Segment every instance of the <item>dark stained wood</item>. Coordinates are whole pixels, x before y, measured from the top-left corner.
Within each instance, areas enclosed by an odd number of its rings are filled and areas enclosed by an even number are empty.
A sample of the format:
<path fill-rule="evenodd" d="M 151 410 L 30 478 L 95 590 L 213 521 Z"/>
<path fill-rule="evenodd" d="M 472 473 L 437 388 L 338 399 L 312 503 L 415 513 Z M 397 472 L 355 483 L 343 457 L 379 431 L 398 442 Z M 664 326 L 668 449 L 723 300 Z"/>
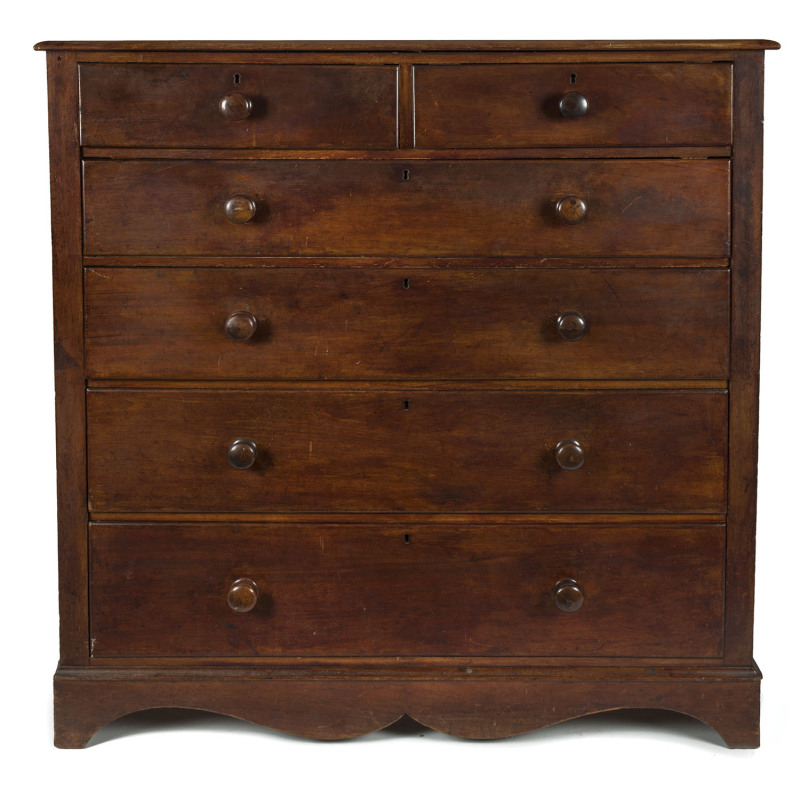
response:
<path fill-rule="evenodd" d="M 452 735 L 481 739 L 507 736 L 603 709 L 657 707 L 679 710 L 714 725 L 732 747 L 757 747 L 760 674 L 752 657 L 758 361 L 763 50 L 778 44 L 752 41 L 680 42 L 50 42 L 48 56 L 52 172 L 62 660 L 54 682 L 56 745 L 80 748 L 103 723 L 140 708 L 201 707 L 322 740 L 359 736 L 407 715 Z"/>
<path fill-rule="evenodd" d="M 415 71 L 416 140 L 421 148 L 451 148 L 532 147 L 540 145 L 589 145 L 598 147 L 618 145 L 728 145 L 731 140 L 731 64 L 563 64 L 555 65 L 506 65 L 416 66 Z M 580 107 L 560 109 L 564 96 L 580 95 L 586 98 L 588 107 L 581 116 Z"/>
<path fill-rule="evenodd" d="M 654 256 L 725 257 L 729 251 L 728 163 L 724 161 L 496 161 L 432 162 L 292 161 L 213 162 L 89 161 L 84 164 L 84 251 L 91 255 L 392 255 L 401 250 L 408 255 Z M 233 194 L 247 194 L 259 204 L 255 220 L 233 227 L 222 212 L 225 201 Z M 592 207 L 586 220 L 574 227 L 563 224 L 554 208 L 562 197 L 578 194 Z"/>
<path fill-rule="evenodd" d="M 391 160 L 423 159 L 429 160 L 512 159 L 547 159 L 666 158 L 689 159 L 726 158 L 730 156 L 731 146 L 694 146 L 666 147 L 643 146 L 635 148 L 627 147 L 602 148 L 568 147 L 445 149 L 406 148 L 395 150 L 255 149 L 216 148 L 212 149 L 166 148 L 129 148 L 83 147 L 83 154 L 85 159 L 217 159 L 221 160 L 300 159 Z"/>
<path fill-rule="evenodd" d="M 612 669 L 601 670 L 576 681 L 574 673 L 563 676 L 534 670 L 518 677 L 504 677 L 499 669 L 449 676 L 431 672 L 419 679 L 398 679 L 398 671 L 392 667 L 377 677 L 347 679 L 321 676 L 313 670 L 287 677 L 270 670 L 210 674 L 202 670 L 153 671 L 131 670 L 58 671 L 54 682 L 56 703 L 55 744 L 63 748 L 83 748 L 101 726 L 131 712 L 163 706 L 206 710 L 225 714 L 304 737 L 325 740 L 353 738 L 387 727 L 405 714 L 434 729 L 469 739 L 492 739 L 507 737 L 599 711 L 623 708 L 667 708 L 695 717 L 715 729 L 729 747 L 754 748 L 759 746 L 760 673 L 754 669 L 735 676 L 714 668 L 690 669 L 678 673 L 649 668 L 646 673 Z"/>
<path fill-rule="evenodd" d="M 90 268 L 85 273 L 87 373 L 90 378 L 352 379 L 369 380 L 408 378 L 454 379 L 487 378 L 518 379 L 579 378 L 725 378 L 728 370 L 729 287 L 727 270 L 595 270 L 519 271 L 488 268 L 459 271 L 311 269 L 210 269 Z M 558 318 L 575 309 L 582 315 L 585 337 L 565 341 Z"/>
<path fill-rule="evenodd" d="M 727 394 L 727 380 L 719 379 L 690 380 L 656 379 L 552 380 L 509 379 L 487 380 L 422 380 L 406 378 L 401 381 L 403 389 L 409 391 L 423 390 L 428 391 L 570 391 L 659 390 L 680 391 L 696 389 L 718 391 Z M 167 388 L 179 390 L 185 389 L 226 390 L 235 391 L 255 389 L 262 391 L 287 391 L 294 388 L 297 381 L 251 379 L 241 380 L 229 379 L 217 380 L 207 379 L 200 384 L 195 380 L 170 380 L 167 385 L 163 380 L 134 379 L 92 379 L 87 382 L 94 389 L 162 389 Z M 384 380 L 344 380 L 330 381 L 309 379 L 302 382 L 304 391 L 379 392 L 400 384 Z"/>
<path fill-rule="evenodd" d="M 414 70 L 412 64 L 403 64 L 398 67 L 398 148 L 403 149 L 413 148 L 415 144 L 414 91 Z"/>
<path fill-rule="evenodd" d="M 464 671 L 465 657 L 449 656 L 352 656 L 230 657 L 222 658 L 197 656 L 183 657 L 138 657 L 92 657 L 91 666 L 98 669 L 143 668 L 160 668 L 165 669 L 188 668 L 220 669 L 224 667 L 241 673 L 264 668 L 283 670 L 285 674 L 297 675 L 297 670 L 311 667 L 325 671 L 329 676 L 346 674 L 354 679 L 379 676 L 388 666 L 407 675 L 414 671 L 417 679 L 420 674 L 434 670 Z M 471 668 L 492 668 L 508 678 L 524 675 L 532 669 L 549 669 L 551 674 L 568 672 L 580 667 L 588 678 L 597 667 L 613 667 L 629 676 L 632 670 L 644 668 L 679 669 L 705 667 L 724 668 L 722 658 L 607 657 L 543 656 L 504 657 L 500 666 L 495 656 L 469 656 L 468 661 Z M 738 673 L 740 669 L 728 669 L 729 673 Z"/>
<path fill-rule="evenodd" d="M 85 665 L 88 660 L 87 500 L 86 483 L 84 348 L 82 317 L 83 299 L 81 268 L 81 180 L 77 134 L 78 76 L 74 53 L 47 53 L 51 183 L 51 216 L 53 255 L 55 398 L 59 567 L 60 665 Z"/>
<path fill-rule="evenodd" d="M 239 470 L 243 470 L 251 468 L 255 463 L 258 457 L 258 448 L 256 443 L 250 439 L 236 439 L 229 448 L 227 454 L 228 461 L 233 468 Z"/>
<path fill-rule="evenodd" d="M 255 217 L 257 210 L 257 204 L 253 199 L 245 195 L 235 195 L 226 201 L 223 209 L 226 217 L 232 224 L 244 224 L 250 221 Z"/>
<path fill-rule="evenodd" d="M 243 120 L 251 115 L 253 110 L 253 103 L 250 97 L 238 92 L 233 92 L 224 95 L 220 100 L 218 106 L 220 112 L 226 119 L 234 121 Z M 234 84 L 239 84 L 239 79 L 240 75 L 238 73 L 234 75 Z"/>
<path fill-rule="evenodd" d="M 493 65 L 514 63 L 519 64 L 540 63 L 550 65 L 557 63 L 638 63 L 645 61 L 685 63 L 707 63 L 732 62 L 738 50 L 719 49 L 690 51 L 666 50 L 646 56 L 635 50 L 603 51 L 509 51 L 481 52 L 438 51 L 425 53 L 396 51 L 389 54 L 385 52 L 236 52 L 235 62 L 266 65 L 415 65 L 423 63 L 427 65 L 451 65 L 479 63 Z M 77 53 L 78 62 L 111 64 L 124 63 L 151 64 L 191 63 L 212 64 L 230 64 L 233 56 L 228 52 L 129 51 L 105 52 L 82 51 Z"/>
<path fill-rule="evenodd" d="M 558 200 L 555 206 L 556 213 L 559 219 L 563 222 L 570 225 L 579 224 L 585 220 L 588 208 L 585 202 L 581 197 L 574 195 L 568 195 Z"/>
<path fill-rule="evenodd" d="M 763 52 L 738 57 L 734 66 L 734 100 L 738 108 L 734 128 L 735 152 L 732 189 L 732 208 L 736 223 L 733 238 L 731 269 L 732 283 L 730 413 L 730 435 L 732 451 L 730 457 L 728 535 L 727 551 L 726 660 L 735 665 L 747 665 L 752 659 L 758 435 L 759 372 L 760 350 L 761 220 L 763 121 Z"/>
<path fill-rule="evenodd" d="M 575 120 L 584 117 L 588 111 L 589 107 L 588 100 L 584 95 L 577 91 L 569 91 L 560 98 L 558 104 L 559 112 L 565 119 Z M 572 73 L 570 80 L 571 85 L 575 83 L 577 75 Z"/>
<path fill-rule="evenodd" d="M 651 40 L 576 40 L 511 41 L 507 40 L 483 41 L 406 41 L 161 41 L 80 41 L 66 42 L 46 41 L 35 44 L 34 50 L 65 50 L 113 52 L 122 51 L 141 52 L 154 51 L 207 52 L 284 52 L 299 51 L 322 52 L 428 52 L 445 51 L 488 52 L 517 51 L 662 51 L 681 50 L 704 51 L 762 49 L 779 49 L 780 45 L 775 41 L 765 40 L 714 39 L 710 40 Z"/>
<path fill-rule="evenodd" d="M 84 257 L 85 264 L 100 267 L 129 267 L 135 262 L 137 268 L 154 267 L 196 267 L 219 268 L 229 267 L 276 268 L 310 268 L 399 269 L 410 268 L 433 269 L 454 269 L 491 267 L 495 269 L 533 269 L 576 268 L 577 258 L 528 256 L 524 257 L 443 257 L 427 256 L 423 258 L 402 256 L 375 257 L 371 256 L 305 256 L 301 258 L 285 256 L 177 256 L 173 255 L 137 256 L 134 262 L 129 256 L 112 256 L 97 255 Z M 702 257 L 698 258 L 682 257 L 607 257 L 593 256 L 579 259 L 580 268 L 728 268 L 728 258 Z"/>
<path fill-rule="evenodd" d="M 231 63 L 227 65 L 81 65 L 81 141 L 83 145 L 169 147 L 392 148 L 396 146 L 397 99 L 396 68 L 387 67 L 303 66 L 268 66 Z M 249 101 L 253 107 L 244 119 L 230 120 L 220 109 L 220 101 L 234 90 Z"/>
<path fill-rule="evenodd" d="M 389 655 L 442 655 L 719 656 L 722 645 L 724 529 L 718 526 L 534 527 L 281 526 L 169 525 L 106 526 L 91 525 L 91 612 L 94 656 Z M 260 589 L 247 617 L 229 609 L 229 590 L 234 580 L 248 578 Z M 564 578 L 577 578 L 586 600 L 568 615 L 554 598 L 554 586 Z"/>
<path fill-rule="evenodd" d="M 553 590 L 553 594 L 556 605 L 560 610 L 569 613 L 577 612 L 583 605 L 585 598 L 583 591 L 578 583 L 572 579 L 563 579 L 556 584 Z"/>
<path fill-rule="evenodd" d="M 303 524 L 316 523 L 329 524 L 333 523 L 404 524 L 425 525 L 429 524 L 468 525 L 521 524 L 527 525 L 538 524 L 548 525 L 597 523 L 598 517 L 591 513 L 432 513 L 347 513 L 346 517 L 324 512 L 286 513 L 259 513 L 248 512 L 235 515 L 236 523 L 294 523 Z M 108 513 L 93 513 L 93 521 L 105 523 L 162 522 L 175 521 L 174 513 Z M 181 513 L 180 522 L 231 522 L 231 515 L 227 513 Z M 645 516 L 649 524 L 681 524 L 686 522 L 688 515 L 680 513 L 650 513 Z M 642 524 L 642 514 L 620 513 L 603 513 L 602 520 L 604 524 Z M 691 513 L 691 523 L 706 524 L 718 524 L 723 520 L 719 514 L 709 513 Z"/>
<path fill-rule="evenodd" d="M 244 342 L 253 338 L 258 329 L 258 319 L 250 312 L 246 310 L 236 310 L 225 320 L 224 329 L 227 337 L 234 342 Z"/>
<path fill-rule="evenodd" d="M 725 512 L 727 395 L 715 392 L 435 392 L 392 390 L 371 393 L 288 390 L 283 392 L 176 390 L 94 390 L 87 396 L 90 506 L 94 512 L 170 511 L 175 512 L 351 511 L 488 512 L 519 511 L 648 511 Z M 245 473 L 231 468 L 225 455 L 233 439 L 248 437 L 259 446 L 259 459 Z M 562 471 L 553 456 L 557 444 L 564 439 L 580 440 L 587 458 L 579 471 Z"/>
<path fill-rule="evenodd" d="M 566 471 L 576 471 L 584 465 L 585 461 L 585 450 L 577 440 L 571 439 L 565 439 L 557 443 L 554 452 L 554 456 L 559 467 Z"/>
<path fill-rule="evenodd" d="M 258 602 L 260 591 L 257 584 L 251 579 L 247 578 L 239 578 L 232 583 L 228 593 L 228 604 L 232 611 L 239 613 L 246 613 L 253 610 Z"/>

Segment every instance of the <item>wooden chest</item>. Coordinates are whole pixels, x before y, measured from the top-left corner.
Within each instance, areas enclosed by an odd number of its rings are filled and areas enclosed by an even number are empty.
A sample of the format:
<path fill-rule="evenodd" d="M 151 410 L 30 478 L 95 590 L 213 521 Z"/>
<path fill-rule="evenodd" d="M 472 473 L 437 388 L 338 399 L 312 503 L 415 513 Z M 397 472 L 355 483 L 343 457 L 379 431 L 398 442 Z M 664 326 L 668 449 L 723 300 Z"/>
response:
<path fill-rule="evenodd" d="M 683 712 L 712 725 L 732 748 L 759 745 L 759 672 L 752 658 L 759 327 L 762 78 L 765 41 L 653 42 L 215 42 L 40 43 L 48 53 L 54 258 L 61 645 L 55 688 L 56 745 L 79 748 L 104 724 L 134 710 L 170 706 L 209 709 L 320 740 L 346 738 L 380 729 L 406 714 L 428 726 L 471 739 L 504 737 L 603 709 L 657 707 Z"/>

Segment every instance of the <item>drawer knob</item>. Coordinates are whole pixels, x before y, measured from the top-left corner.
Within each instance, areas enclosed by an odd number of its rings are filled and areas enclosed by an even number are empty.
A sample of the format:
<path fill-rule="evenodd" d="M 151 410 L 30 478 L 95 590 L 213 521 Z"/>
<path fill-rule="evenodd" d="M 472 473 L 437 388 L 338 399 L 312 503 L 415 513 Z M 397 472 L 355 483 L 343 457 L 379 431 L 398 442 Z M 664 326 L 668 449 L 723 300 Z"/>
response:
<path fill-rule="evenodd" d="M 252 103 L 250 99 L 242 94 L 237 92 L 232 92 L 222 97 L 219 103 L 219 111 L 226 119 L 234 121 L 243 120 L 250 116 L 252 109 Z"/>
<path fill-rule="evenodd" d="M 227 336 L 232 340 L 236 342 L 242 342 L 251 339 L 254 335 L 258 326 L 258 322 L 255 316 L 248 311 L 236 311 L 229 316 L 225 322 L 224 329 Z"/>
<path fill-rule="evenodd" d="M 559 442 L 555 449 L 555 455 L 556 461 L 561 468 L 568 471 L 572 471 L 580 469 L 584 465 L 585 457 L 585 452 L 579 441 L 572 439 L 567 439 Z"/>
<path fill-rule="evenodd" d="M 561 221 L 567 224 L 577 224 L 581 222 L 585 219 L 587 211 L 587 205 L 583 199 L 574 195 L 569 195 L 558 200 L 556 207 L 556 212 Z"/>
<path fill-rule="evenodd" d="M 253 466 L 258 456 L 258 449 L 256 444 L 252 439 L 245 438 L 235 440 L 228 450 L 227 455 L 228 460 L 231 466 L 238 470 L 244 470 Z"/>
<path fill-rule="evenodd" d="M 556 326 L 561 337 L 565 340 L 572 342 L 579 340 L 585 336 L 588 328 L 586 321 L 580 313 L 572 311 L 568 311 L 559 315 L 556 321 Z"/>
<path fill-rule="evenodd" d="M 238 578 L 231 586 L 228 593 L 228 603 L 231 609 L 236 612 L 243 613 L 250 611 L 256 606 L 259 595 L 259 589 L 256 583 L 252 580 L 248 578 Z"/>
<path fill-rule="evenodd" d="M 228 220 L 235 224 L 244 224 L 252 220 L 256 213 L 257 207 L 255 202 L 252 198 L 242 195 L 235 195 L 226 201 L 224 208 L 225 215 Z"/>
<path fill-rule="evenodd" d="M 559 610 L 570 613 L 578 610 L 582 607 L 584 600 L 584 595 L 579 585 L 572 579 L 565 579 L 558 582 L 553 589 L 553 594 L 556 605 Z"/>
<path fill-rule="evenodd" d="M 586 97 L 581 93 L 574 91 L 570 91 L 562 96 L 559 102 L 559 110 L 564 118 L 573 120 L 581 118 L 587 114 L 589 105 Z"/>

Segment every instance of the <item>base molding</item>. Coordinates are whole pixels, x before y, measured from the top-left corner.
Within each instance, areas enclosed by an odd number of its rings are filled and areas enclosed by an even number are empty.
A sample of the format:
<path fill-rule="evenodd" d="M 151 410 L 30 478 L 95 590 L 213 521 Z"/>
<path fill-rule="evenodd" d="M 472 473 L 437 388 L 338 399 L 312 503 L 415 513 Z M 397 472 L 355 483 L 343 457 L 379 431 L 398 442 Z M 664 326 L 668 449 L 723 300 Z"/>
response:
<path fill-rule="evenodd" d="M 498 667 L 443 669 L 406 667 L 375 669 L 302 667 L 214 668 L 59 668 L 54 676 L 55 746 L 62 748 L 82 748 L 103 725 L 132 712 L 167 707 L 195 709 L 227 715 L 301 737 L 325 740 L 353 738 L 385 728 L 406 715 L 425 726 L 460 738 L 493 739 L 512 736 L 578 717 L 613 709 L 665 709 L 689 715 L 714 728 L 730 748 L 754 748 L 759 746 L 760 673 L 755 665 L 741 668 L 611 667 L 586 668 Z"/>

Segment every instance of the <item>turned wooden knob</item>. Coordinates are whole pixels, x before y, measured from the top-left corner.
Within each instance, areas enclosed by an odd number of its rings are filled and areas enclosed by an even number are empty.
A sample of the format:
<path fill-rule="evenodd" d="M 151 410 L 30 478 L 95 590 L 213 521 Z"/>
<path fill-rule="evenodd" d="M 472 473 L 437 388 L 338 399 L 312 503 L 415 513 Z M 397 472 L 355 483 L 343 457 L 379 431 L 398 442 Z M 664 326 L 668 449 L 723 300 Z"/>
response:
<path fill-rule="evenodd" d="M 253 466 L 258 456 L 258 449 L 256 444 L 253 440 L 246 438 L 241 438 L 234 441 L 227 451 L 227 457 L 229 462 L 232 467 L 238 470 L 242 470 L 247 469 Z"/>
<path fill-rule="evenodd" d="M 556 204 L 556 212 L 560 220 L 567 224 L 577 224 L 581 222 L 585 219 L 587 211 L 587 206 L 584 200 L 578 196 L 570 195 L 560 199 Z"/>
<path fill-rule="evenodd" d="M 259 589 L 256 583 L 252 580 L 248 578 L 240 578 L 233 582 L 228 593 L 228 604 L 233 611 L 242 613 L 250 611 L 256 606 L 259 595 Z"/>
<path fill-rule="evenodd" d="M 232 92 L 222 97 L 219 103 L 219 111 L 226 119 L 234 121 L 242 120 L 249 117 L 252 111 L 252 101 L 246 96 L 237 92 Z"/>
<path fill-rule="evenodd" d="M 236 342 L 247 341 L 253 337 L 258 327 L 258 322 L 255 316 L 247 310 L 233 312 L 225 322 L 224 329 L 227 336 L 232 340 Z"/>
<path fill-rule="evenodd" d="M 557 330 L 562 338 L 571 342 L 579 340 L 586 335 L 588 327 L 586 321 L 582 315 L 577 312 L 571 311 L 560 314 L 556 321 Z"/>
<path fill-rule="evenodd" d="M 559 110 L 564 118 L 573 120 L 581 118 L 586 115 L 589 106 L 587 98 L 581 93 L 574 91 L 570 91 L 562 96 L 559 102 Z"/>
<path fill-rule="evenodd" d="M 578 441 L 571 439 L 567 439 L 559 442 L 555 449 L 555 457 L 556 461 L 561 468 L 568 471 L 572 471 L 580 469 L 583 465 L 585 460 L 585 451 Z"/>
<path fill-rule="evenodd" d="M 565 579 L 558 582 L 553 589 L 553 594 L 556 605 L 559 610 L 570 613 L 579 610 L 583 604 L 584 600 L 584 594 L 577 582 L 572 579 Z"/>
<path fill-rule="evenodd" d="M 256 213 L 257 206 L 254 200 L 248 196 L 240 195 L 235 195 L 226 201 L 224 208 L 224 212 L 227 219 L 234 224 L 244 224 L 252 220 Z"/>

